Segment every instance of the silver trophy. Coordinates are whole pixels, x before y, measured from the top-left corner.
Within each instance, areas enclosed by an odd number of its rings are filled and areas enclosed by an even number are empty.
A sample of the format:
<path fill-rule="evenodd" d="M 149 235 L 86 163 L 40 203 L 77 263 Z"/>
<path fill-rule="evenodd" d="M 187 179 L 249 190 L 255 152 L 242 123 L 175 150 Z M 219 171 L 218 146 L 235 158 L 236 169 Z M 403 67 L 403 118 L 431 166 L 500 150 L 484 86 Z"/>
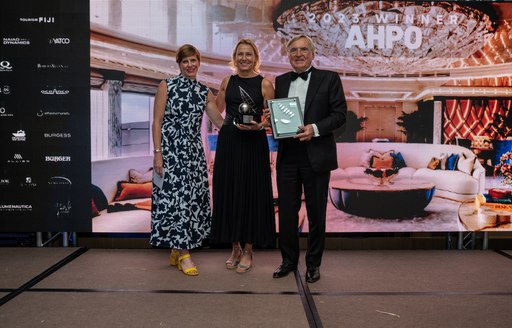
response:
<path fill-rule="evenodd" d="M 251 122 L 253 122 L 255 118 L 255 115 L 261 115 L 261 111 L 260 113 L 256 110 L 256 106 L 254 102 L 250 96 L 243 88 L 239 87 L 240 93 L 243 102 L 239 105 L 238 110 L 239 115 L 236 119 L 236 123 L 243 124 L 255 124 Z"/>
<path fill-rule="evenodd" d="M 255 111 L 253 111 L 250 105 L 244 102 L 239 105 L 238 110 L 240 115 L 239 119 L 239 123 L 244 124 L 254 124 L 251 122 L 255 119 L 254 118 Z"/>

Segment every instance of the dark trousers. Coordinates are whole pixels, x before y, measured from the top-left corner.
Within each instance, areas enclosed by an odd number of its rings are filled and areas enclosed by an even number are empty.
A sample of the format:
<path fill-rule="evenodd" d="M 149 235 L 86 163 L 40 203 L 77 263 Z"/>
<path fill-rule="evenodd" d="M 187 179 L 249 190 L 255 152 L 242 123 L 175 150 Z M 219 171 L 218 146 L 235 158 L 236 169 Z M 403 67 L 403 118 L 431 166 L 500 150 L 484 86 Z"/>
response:
<path fill-rule="evenodd" d="M 277 182 L 279 198 L 279 244 L 284 263 L 297 265 L 299 257 L 299 248 L 298 227 L 302 190 L 304 193 L 309 224 L 308 245 L 306 256 L 306 267 L 320 266 L 325 243 L 326 213 L 328 187 L 330 176 L 330 171 L 322 172 L 316 172 L 312 170 L 304 144 L 298 141 L 288 139 L 282 150 L 281 158 L 277 172 Z"/>

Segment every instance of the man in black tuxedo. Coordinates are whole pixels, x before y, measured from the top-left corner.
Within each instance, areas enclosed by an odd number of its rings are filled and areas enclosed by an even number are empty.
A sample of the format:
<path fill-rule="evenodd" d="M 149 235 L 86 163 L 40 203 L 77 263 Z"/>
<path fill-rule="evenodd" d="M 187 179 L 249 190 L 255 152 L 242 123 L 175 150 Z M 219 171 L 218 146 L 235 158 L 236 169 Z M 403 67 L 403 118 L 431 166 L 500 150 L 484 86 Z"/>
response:
<path fill-rule="evenodd" d="M 320 267 L 325 243 L 326 211 L 330 171 L 337 168 L 336 146 L 333 131 L 345 124 L 347 108 L 342 85 L 339 76 L 336 72 L 317 69 L 311 66 L 315 53 L 314 42 L 306 35 L 298 35 L 287 43 L 288 58 L 294 71 L 278 76 L 275 81 L 275 98 L 298 97 L 304 114 L 304 126 L 299 127 L 302 131 L 293 138 L 280 140 L 277 158 L 277 183 L 279 198 L 279 241 L 282 257 L 282 263 L 273 274 L 273 278 L 281 278 L 296 270 L 299 258 L 298 215 L 301 205 L 302 191 L 304 193 L 309 224 L 308 245 L 306 256 L 306 281 L 312 283 L 320 279 Z M 266 116 L 270 122 L 270 114 L 267 109 Z"/>

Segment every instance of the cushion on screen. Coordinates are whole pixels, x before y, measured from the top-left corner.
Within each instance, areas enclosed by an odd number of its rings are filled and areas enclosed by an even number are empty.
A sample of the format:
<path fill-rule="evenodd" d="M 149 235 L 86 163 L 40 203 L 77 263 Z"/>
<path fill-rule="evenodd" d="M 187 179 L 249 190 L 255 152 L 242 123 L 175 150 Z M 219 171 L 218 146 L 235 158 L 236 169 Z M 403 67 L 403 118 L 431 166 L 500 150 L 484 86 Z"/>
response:
<path fill-rule="evenodd" d="M 149 169 L 149 170 L 145 172 L 141 172 L 135 169 L 130 169 L 129 172 L 129 182 L 136 183 L 144 183 L 152 181 L 152 168 Z"/>
<path fill-rule="evenodd" d="M 367 167 L 371 167 L 372 164 L 372 160 L 374 156 L 381 158 L 386 158 L 392 156 L 389 154 L 394 153 L 394 150 L 390 150 L 382 153 L 381 152 L 370 149 L 368 151 L 364 152 L 363 153 L 360 159 L 360 166 Z"/>
<path fill-rule="evenodd" d="M 140 183 L 132 183 L 124 181 L 119 181 L 117 184 L 117 192 L 114 201 L 119 201 L 131 199 L 151 197 L 152 191 L 152 182 Z"/>
<path fill-rule="evenodd" d="M 432 157 L 428 164 L 427 163 L 427 168 L 434 170 L 438 169 L 440 165 L 440 159 L 436 158 L 437 157 Z"/>
<path fill-rule="evenodd" d="M 457 167 L 457 162 L 459 158 L 459 155 L 454 153 L 449 156 L 448 157 L 446 163 L 446 170 L 455 170 Z"/>
<path fill-rule="evenodd" d="M 382 158 L 383 157 L 373 156 L 371 162 L 371 167 L 374 168 L 392 168 L 393 163 L 393 159 L 391 156 Z"/>
<path fill-rule="evenodd" d="M 512 191 L 510 190 L 494 188 L 490 188 L 488 193 L 490 197 L 499 199 L 506 198 L 511 198 L 512 196 Z"/>
<path fill-rule="evenodd" d="M 492 148 L 492 145 L 491 140 L 489 136 L 474 136 L 471 145 L 472 148 L 475 148 L 488 149 Z"/>
<path fill-rule="evenodd" d="M 443 153 L 439 156 L 438 160 L 439 158 L 440 162 L 439 167 L 441 170 L 446 170 L 446 166 L 448 155 L 449 154 Z"/>
<path fill-rule="evenodd" d="M 392 153 L 390 154 L 393 159 L 393 168 L 399 168 L 407 167 L 406 163 L 401 153 L 399 152 L 397 153 Z"/>
<path fill-rule="evenodd" d="M 473 170 L 476 157 L 470 158 L 468 158 L 465 154 L 461 154 L 457 163 L 457 169 L 460 171 L 468 174 L 471 175 Z"/>
<path fill-rule="evenodd" d="M 363 152 L 360 159 L 360 166 L 367 167 L 371 166 L 370 165 L 370 161 L 372 157 L 373 155 L 374 157 L 374 151 L 370 149 L 370 150 Z"/>

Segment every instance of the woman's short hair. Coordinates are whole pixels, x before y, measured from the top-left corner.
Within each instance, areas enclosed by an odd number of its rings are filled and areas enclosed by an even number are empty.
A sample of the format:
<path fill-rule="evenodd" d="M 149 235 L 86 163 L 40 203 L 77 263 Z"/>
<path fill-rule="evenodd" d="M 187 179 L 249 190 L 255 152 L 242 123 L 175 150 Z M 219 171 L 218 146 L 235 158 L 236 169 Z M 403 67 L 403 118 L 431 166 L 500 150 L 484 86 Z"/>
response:
<path fill-rule="evenodd" d="M 313 41 L 309 36 L 303 34 L 295 36 L 286 43 L 286 46 L 287 52 L 291 45 L 291 44 L 300 39 L 303 38 L 308 42 L 310 50 L 315 53 L 316 49 L 315 45 Z"/>
<path fill-rule="evenodd" d="M 233 49 L 232 53 L 232 57 L 230 62 L 229 64 L 232 69 L 236 72 L 237 72 L 236 61 L 236 56 L 238 49 L 239 45 L 247 45 L 251 46 L 254 52 L 255 57 L 253 70 L 258 73 L 259 73 L 260 64 L 260 56 L 259 51 L 255 43 L 251 39 L 245 38 L 241 38 L 237 43 Z"/>
<path fill-rule="evenodd" d="M 193 46 L 189 44 L 183 44 L 178 50 L 176 56 L 176 61 L 179 65 L 185 57 L 196 56 L 196 57 L 200 63 L 201 59 L 201 58 L 199 50 Z"/>

